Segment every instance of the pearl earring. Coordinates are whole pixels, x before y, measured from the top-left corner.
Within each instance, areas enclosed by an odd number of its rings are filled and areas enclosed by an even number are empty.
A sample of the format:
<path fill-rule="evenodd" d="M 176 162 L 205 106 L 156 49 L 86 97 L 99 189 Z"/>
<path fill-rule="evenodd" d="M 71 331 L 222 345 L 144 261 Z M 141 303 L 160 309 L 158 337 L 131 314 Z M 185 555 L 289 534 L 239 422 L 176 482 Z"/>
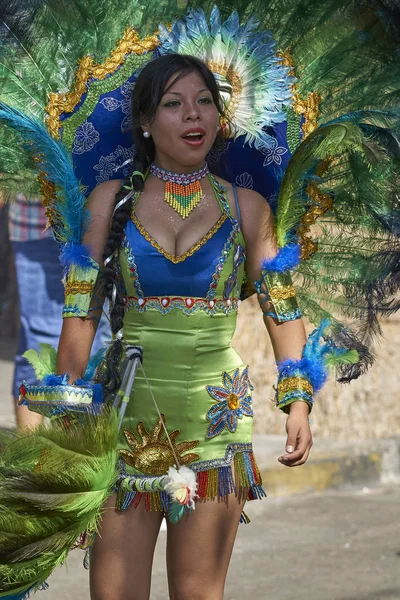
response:
<path fill-rule="evenodd" d="M 143 133 L 143 137 L 148 138 L 150 138 L 151 135 L 149 131 L 144 131 Z"/>

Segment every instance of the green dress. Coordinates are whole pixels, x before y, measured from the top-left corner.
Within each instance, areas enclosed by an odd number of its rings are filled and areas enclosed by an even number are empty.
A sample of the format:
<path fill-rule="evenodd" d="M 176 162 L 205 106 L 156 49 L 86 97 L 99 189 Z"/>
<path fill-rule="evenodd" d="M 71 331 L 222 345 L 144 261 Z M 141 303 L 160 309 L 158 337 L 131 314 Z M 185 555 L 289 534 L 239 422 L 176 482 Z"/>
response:
<path fill-rule="evenodd" d="M 176 462 L 170 442 L 180 463 L 189 466 L 197 475 L 199 497 L 205 499 L 221 498 L 234 491 L 251 499 L 265 495 L 252 449 L 253 409 L 248 369 L 232 346 L 244 273 L 245 243 L 239 222 L 233 217 L 223 188 L 211 177 L 212 182 L 221 211 L 221 217 L 208 233 L 182 256 L 176 257 L 169 254 L 150 236 L 136 217 L 134 204 L 120 251 L 121 270 L 127 297 L 123 334 L 127 343 L 142 346 L 144 351 L 143 365 L 148 383 L 138 370 L 123 423 L 124 434 L 121 438 L 121 469 L 123 473 L 140 472 L 146 475 L 161 476 Z M 168 498 L 164 492 L 140 493 L 119 489 L 117 506 L 124 509 L 145 497 L 146 507 L 151 510 L 167 510 Z M 158 403 L 161 417 L 152 398 L 152 393 Z M 169 437 L 168 441 L 161 419 L 165 422 Z"/>

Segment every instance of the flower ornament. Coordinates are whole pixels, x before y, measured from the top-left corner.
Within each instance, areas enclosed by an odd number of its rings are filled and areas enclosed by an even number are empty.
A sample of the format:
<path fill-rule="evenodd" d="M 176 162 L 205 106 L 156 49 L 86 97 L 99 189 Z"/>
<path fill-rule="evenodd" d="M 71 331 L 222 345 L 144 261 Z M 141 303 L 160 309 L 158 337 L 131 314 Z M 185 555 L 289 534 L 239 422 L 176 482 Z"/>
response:
<path fill-rule="evenodd" d="M 209 395 L 219 402 L 211 407 L 206 416 L 210 422 L 206 434 L 206 438 L 212 438 L 218 435 L 225 427 L 233 434 L 237 428 L 237 421 L 245 416 L 253 417 L 251 393 L 252 388 L 248 376 L 248 368 L 246 367 L 240 375 L 240 369 L 236 369 L 231 377 L 226 371 L 222 376 L 223 387 L 213 386 L 205 386 Z"/>
<path fill-rule="evenodd" d="M 291 86 L 295 79 L 289 75 L 289 68 L 283 65 L 281 59 L 277 54 L 275 42 L 270 31 L 257 31 L 258 23 L 254 18 L 250 18 L 241 26 L 237 12 L 233 12 L 226 21 L 222 23 L 219 9 L 215 5 L 210 16 L 210 25 L 203 10 L 190 10 L 184 20 L 179 19 L 173 25 L 171 31 L 161 24 L 159 28 L 159 37 L 161 44 L 159 50 L 162 54 L 175 53 L 194 55 L 204 61 L 213 73 L 217 81 L 225 108 L 233 125 L 231 134 L 234 138 L 245 135 L 245 142 L 258 148 L 269 146 L 273 139 L 266 132 L 264 128 L 283 122 L 286 117 L 283 107 L 291 105 Z"/>

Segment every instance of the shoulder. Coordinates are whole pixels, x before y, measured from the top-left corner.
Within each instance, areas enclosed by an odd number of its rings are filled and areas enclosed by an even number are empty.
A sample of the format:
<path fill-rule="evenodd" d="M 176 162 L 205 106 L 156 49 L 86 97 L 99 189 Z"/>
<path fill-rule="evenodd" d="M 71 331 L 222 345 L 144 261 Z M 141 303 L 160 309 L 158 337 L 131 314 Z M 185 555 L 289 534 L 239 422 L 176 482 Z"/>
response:
<path fill-rule="evenodd" d="M 101 183 L 92 191 L 86 203 L 86 207 L 91 214 L 96 213 L 97 215 L 101 215 L 105 217 L 110 217 L 114 208 L 116 195 L 119 191 L 124 180 L 117 179 L 119 180 L 112 180 Z"/>
<path fill-rule="evenodd" d="M 262 195 L 255 191 L 245 188 L 237 188 L 238 198 L 241 216 L 241 227 L 247 246 L 260 241 L 272 240 L 275 236 L 275 227 L 274 216 L 268 203 Z"/>

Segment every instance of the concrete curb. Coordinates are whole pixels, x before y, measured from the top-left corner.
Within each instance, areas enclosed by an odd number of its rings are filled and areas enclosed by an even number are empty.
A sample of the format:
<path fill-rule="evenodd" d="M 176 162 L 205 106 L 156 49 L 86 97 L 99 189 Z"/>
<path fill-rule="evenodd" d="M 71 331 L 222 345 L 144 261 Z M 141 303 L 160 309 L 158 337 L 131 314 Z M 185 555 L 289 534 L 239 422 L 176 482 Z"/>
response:
<path fill-rule="evenodd" d="M 317 440 L 306 464 L 299 468 L 288 468 L 277 462 L 277 457 L 283 453 L 286 436 L 267 436 L 257 435 L 254 440 L 254 448 L 256 457 L 267 493 L 272 496 L 283 496 L 328 490 L 354 486 L 361 487 L 392 483 L 400 483 L 400 437 L 368 442 L 361 442 L 357 441 L 344 443 L 327 440 Z"/>

